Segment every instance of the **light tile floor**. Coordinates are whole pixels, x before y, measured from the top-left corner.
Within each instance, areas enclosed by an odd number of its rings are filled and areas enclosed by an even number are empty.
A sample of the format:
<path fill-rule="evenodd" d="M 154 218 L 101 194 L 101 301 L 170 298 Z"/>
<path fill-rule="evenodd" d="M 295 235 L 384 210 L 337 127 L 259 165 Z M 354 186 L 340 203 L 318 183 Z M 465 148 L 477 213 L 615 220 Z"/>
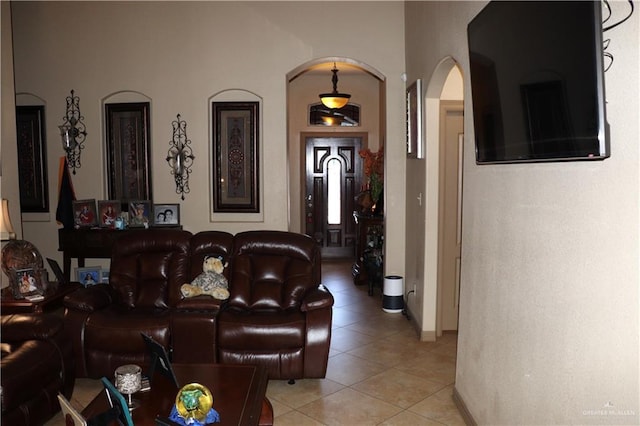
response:
<path fill-rule="evenodd" d="M 293 386 L 284 381 L 269 381 L 267 396 L 274 407 L 274 422 L 275 426 L 332 425 L 465 425 L 453 402 L 452 397 L 455 369 L 457 334 L 447 332 L 436 342 L 420 342 L 412 325 L 403 314 L 383 312 L 379 288 L 375 290 L 374 296 L 368 296 L 366 286 L 354 286 L 351 274 L 351 262 L 329 261 L 323 263 L 323 282 L 335 297 L 331 349 L 326 379 L 298 379 Z M 77 379 L 71 404 L 81 409 L 99 392 L 100 386 L 97 380 Z M 63 418 L 59 414 L 46 424 L 52 426 L 64 426 Z"/>

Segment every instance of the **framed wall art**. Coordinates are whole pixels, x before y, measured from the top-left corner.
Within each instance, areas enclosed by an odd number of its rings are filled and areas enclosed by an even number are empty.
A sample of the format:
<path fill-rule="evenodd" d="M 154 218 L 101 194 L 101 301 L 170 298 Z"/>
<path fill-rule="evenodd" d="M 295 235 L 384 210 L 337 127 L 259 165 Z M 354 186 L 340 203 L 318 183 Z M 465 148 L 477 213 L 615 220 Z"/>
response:
<path fill-rule="evenodd" d="M 49 206 L 46 149 L 45 137 L 44 106 L 16 106 L 16 118 L 18 165 L 20 200 L 21 212 L 48 212 Z"/>
<path fill-rule="evenodd" d="M 89 227 L 96 226 L 97 224 L 96 203 L 95 199 L 86 199 L 84 200 L 75 200 L 72 202 L 73 206 L 74 221 L 75 227 Z"/>
<path fill-rule="evenodd" d="M 258 131 L 259 113 L 258 102 L 212 102 L 212 110 L 213 196 L 213 212 L 246 213 L 259 213 L 259 174 Z"/>
<path fill-rule="evenodd" d="M 117 200 L 127 203 L 132 200 L 151 199 L 151 166 L 149 134 L 149 113 L 150 105 L 147 101 L 140 103 L 123 103 L 105 104 L 106 124 L 108 191 L 110 199 Z"/>
<path fill-rule="evenodd" d="M 406 131 L 407 135 L 406 145 L 407 157 L 412 158 L 424 158 L 423 115 L 422 84 L 422 80 L 418 79 L 408 87 L 406 93 L 406 113 L 407 117 L 406 122 L 407 127 Z"/>
<path fill-rule="evenodd" d="M 180 213 L 179 204 L 154 204 L 153 209 L 153 222 L 155 226 L 175 226 L 180 224 Z"/>

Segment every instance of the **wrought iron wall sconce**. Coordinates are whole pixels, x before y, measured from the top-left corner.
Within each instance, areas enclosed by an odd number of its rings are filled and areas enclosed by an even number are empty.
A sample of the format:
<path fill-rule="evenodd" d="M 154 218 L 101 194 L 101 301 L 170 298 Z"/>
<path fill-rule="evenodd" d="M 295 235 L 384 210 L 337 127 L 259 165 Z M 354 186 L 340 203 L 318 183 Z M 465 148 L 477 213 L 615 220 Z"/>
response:
<path fill-rule="evenodd" d="M 87 133 L 83 122 L 84 118 L 81 114 L 79 104 L 79 97 L 74 95 L 74 90 L 71 90 L 71 95 L 66 98 L 66 114 L 63 118 L 63 124 L 59 127 L 62 139 L 63 148 L 66 153 L 68 164 L 75 176 L 76 168 L 81 168 L 81 150 L 84 149 L 83 143 L 84 143 Z"/>
<path fill-rule="evenodd" d="M 171 174 L 174 176 L 176 185 L 176 193 L 181 195 L 181 199 L 185 200 L 185 194 L 190 192 L 188 182 L 191 171 L 191 166 L 195 157 L 190 146 L 191 142 L 187 137 L 186 130 L 186 121 L 182 120 L 179 113 L 177 119 L 172 122 L 173 134 L 166 160 L 171 168 Z"/>

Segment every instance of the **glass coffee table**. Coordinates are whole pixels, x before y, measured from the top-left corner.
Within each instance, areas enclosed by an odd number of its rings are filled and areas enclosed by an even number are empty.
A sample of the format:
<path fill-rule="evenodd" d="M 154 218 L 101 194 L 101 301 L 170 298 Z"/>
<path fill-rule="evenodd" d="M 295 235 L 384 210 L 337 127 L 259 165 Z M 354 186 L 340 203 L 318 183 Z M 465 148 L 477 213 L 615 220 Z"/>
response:
<path fill-rule="evenodd" d="M 214 397 L 213 408 L 220 414 L 220 422 L 215 425 L 254 425 L 264 426 L 273 425 L 273 409 L 265 395 L 268 381 L 266 368 L 262 366 L 231 364 L 171 364 L 181 387 L 190 383 L 200 383 L 210 390 Z M 137 426 L 155 426 L 155 420 L 157 416 L 168 418 L 175 401 L 178 390 L 172 382 L 164 376 L 156 373 L 151 382 L 151 390 L 137 393 L 133 396 L 141 405 L 132 412 L 133 423 Z M 89 419 L 107 410 L 109 406 L 104 392 L 100 392 L 82 412 L 83 417 Z"/>

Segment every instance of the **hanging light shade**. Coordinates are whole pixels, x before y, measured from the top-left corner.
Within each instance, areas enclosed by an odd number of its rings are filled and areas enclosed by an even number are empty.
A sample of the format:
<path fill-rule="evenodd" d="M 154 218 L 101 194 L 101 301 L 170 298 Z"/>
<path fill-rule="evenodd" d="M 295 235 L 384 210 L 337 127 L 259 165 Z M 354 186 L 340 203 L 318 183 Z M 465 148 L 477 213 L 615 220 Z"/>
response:
<path fill-rule="evenodd" d="M 319 95 L 321 101 L 327 108 L 334 109 L 338 109 L 344 107 L 348 103 L 351 96 L 350 94 L 343 93 L 339 93 L 337 89 L 338 78 L 337 76 L 338 70 L 334 62 L 334 66 L 332 70 L 333 76 L 332 75 L 333 91 L 330 93 L 323 93 Z"/>

